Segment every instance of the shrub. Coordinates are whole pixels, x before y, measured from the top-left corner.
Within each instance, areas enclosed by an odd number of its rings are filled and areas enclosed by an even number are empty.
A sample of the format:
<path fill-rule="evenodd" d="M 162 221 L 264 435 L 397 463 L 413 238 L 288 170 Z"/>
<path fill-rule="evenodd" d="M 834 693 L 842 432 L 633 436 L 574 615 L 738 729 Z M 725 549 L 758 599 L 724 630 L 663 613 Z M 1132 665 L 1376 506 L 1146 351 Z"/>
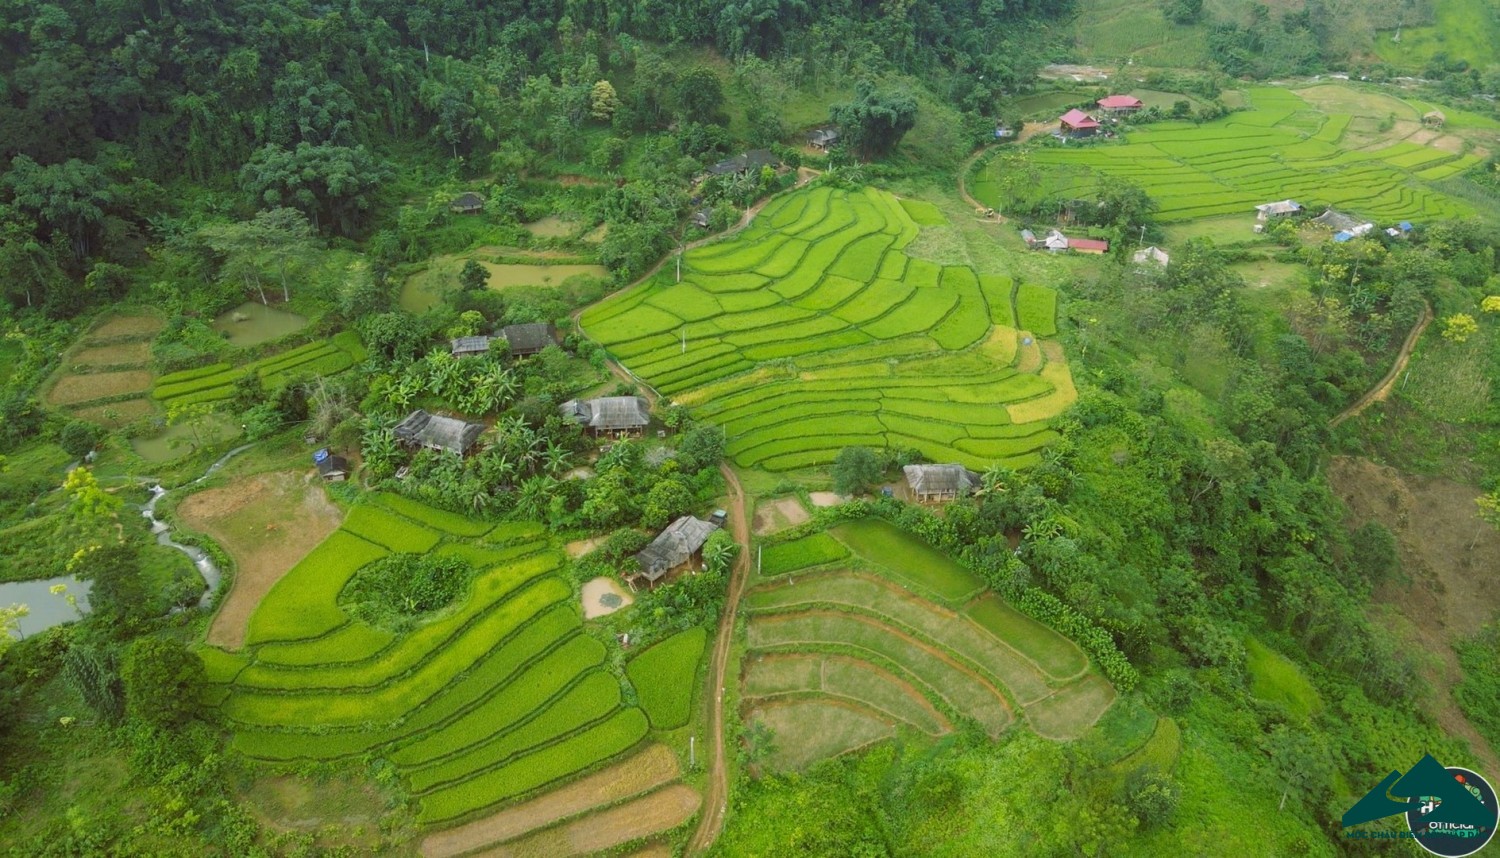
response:
<path fill-rule="evenodd" d="M 627 666 L 627 674 L 639 697 L 641 706 L 656 729 L 675 729 L 687 723 L 690 717 L 697 668 L 702 656 L 707 636 L 706 628 L 699 626 L 677 634 L 653 646 L 631 660 Z"/>
<path fill-rule="evenodd" d="M 82 458 L 95 449 L 100 439 L 101 432 L 96 425 L 81 420 L 71 420 L 64 426 L 59 436 L 59 446 L 72 457 Z"/>
<path fill-rule="evenodd" d="M 423 616 L 448 606 L 463 593 L 474 573 L 474 568 L 461 559 L 451 556 L 402 553 L 386 556 L 361 569 L 351 581 L 345 595 L 346 606 L 350 614 L 372 625 L 393 629 L 408 628 Z"/>

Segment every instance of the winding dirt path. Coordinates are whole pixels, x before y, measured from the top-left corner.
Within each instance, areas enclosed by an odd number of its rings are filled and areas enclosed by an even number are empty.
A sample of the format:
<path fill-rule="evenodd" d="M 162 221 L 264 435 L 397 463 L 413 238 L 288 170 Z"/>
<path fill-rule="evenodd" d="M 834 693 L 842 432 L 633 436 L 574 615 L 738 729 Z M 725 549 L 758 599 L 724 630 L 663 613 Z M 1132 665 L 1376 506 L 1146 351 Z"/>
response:
<path fill-rule="evenodd" d="M 1394 387 L 1397 379 L 1406 368 L 1412 353 L 1421 336 L 1433 319 L 1431 305 L 1424 304 L 1422 316 L 1410 331 L 1391 369 L 1379 383 L 1347 408 L 1331 419 L 1328 425 L 1331 430 L 1350 418 L 1358 415 L 1370 405 L 1387 398 Z"/>
<path fill-rule="evenodd" d="M 728 789 L 724 718 L 724 697 L 728 659 L 740 600 L 750 568 L 750 539 L 745 494 L 737 475 L 726 463 L 720 467 L 732 498 L 730 522 L 734 538 L 742 548 L 732 571 L 726 600 L 715 641 L 710 670 L 709 682 L 714 694 L 714 702 L 709 715 L 709 781 L 704 800 L 704 812 L 687 848 L 687 855 L 702 854 L 714 843 L 722 829 L 727 808 Z"/>
<path fill-rule="evenodd" d="M 977 212 L 982 212 L 990 208 L 981 203 L 968 192 L 966 184 L 967 175 L 975 161 L 990 151 L 991 146 L 984 146 L 977 150 L 959 166 L 957 178 L 957 188 L 961 198 Z M 979 217 L 982 221 L 992 223 L 1004 223 L 1008 220 L 998 213 L 990 217 Z"/>

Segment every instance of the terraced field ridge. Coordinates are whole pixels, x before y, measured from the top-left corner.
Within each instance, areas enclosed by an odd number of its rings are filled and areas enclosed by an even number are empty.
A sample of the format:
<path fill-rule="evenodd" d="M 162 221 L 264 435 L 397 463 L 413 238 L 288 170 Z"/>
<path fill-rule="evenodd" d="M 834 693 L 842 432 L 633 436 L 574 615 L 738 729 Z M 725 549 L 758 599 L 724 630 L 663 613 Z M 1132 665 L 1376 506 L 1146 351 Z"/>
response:
<path fill-rule="evenodd" d="M 904 252 L 924 224 L 942 223 L 942 212 L 874 189 L 851 191 L 822 186 L 780 196 L 767 205 L 749 227 L 724 241 L 685 253 L 680 283 L 672 265 L 642 285 L 617 294 L 581 314 L 582 328 L 633 373 L 701 418 L 726 429 L 729 454 L 738 465 L 781 471 L 826 464 L 846 445 L 915 448 L 931 459 L 982 468 L 999 461 L 1018 468 L 1036 462 L 1043 447 L 1057 437 L 1047 423 L 1077 397 L 1060 349 L 1043 350 L 1036 338 L 1056 335 L 1056 294 L 1049 288 L 959 266 L 942 266 Z"/>
<path fill-rule="evenodd" d="M 850 570 L 835 552 L 799 552 L 809 563 L 804 569 L 778 568 L 776 577 L 765 579 L 744 598 L 749 649 L 742 670 L 743 717 L 769 729 L 773 738 L 768 762 L 775 768 L 799 770 L 820 759 L 864 747 L 904 729 L 927 735 L 947 734 L 963 719 L 996 736 L 1019 722 L 1045 737 L 1064 740 L 1080 737 L 1112 704 L 1116 693 L 1077 646 L 1052 629 L 1014 610 L 972 578 L 972 587 L 955 579 L 967 570 L 934 569 L 923 552 L 892 550 L 860 570 Z M 858 555 L 871 545 L 869 534 L 834 533 Z M 858 522 L 891 529 L 882 522 Z"/>
<path fill-rule="evenodd" d="M 416 800 L 418 822 L 433 831 L 459 825 L 461 834 L 434 841 L 433 852 L 446 852 L 456 841 L 477 849 L 589 811 L 585 787 L 554 801 L 552 815 L 527 827 L 515 814 L 489 825 L 482 821 L 515 800 L 529 799 L 634 749 L 649 732 L 646 713 L 623 702 L 621 681 L 605 669 L 606 646 L 583 632 L 580 610 L 569 584 L 557 574 L 565 558 L 536 526 L 506 525 L 495 528 L 393 496 L 375 495 L 372 502 L 355 507 L 344 525 L 277 583 L 250 619 L 245 652 L 201 648 L 211 682 L 208 697 L 232 727 L 234 747 L 251 758 L 273 762 L 328 761 L 374 757 L 390 761 Z M 339 593 L 361 566 L 395 551 L 452 553 L 464 556 L 480 569 L 467 596 L 415 630 L 399 635 L 354 621 L 338 605 Z M 632 797 L 670 829 L 697 810 L 680 786 L 638 795 L 676 780 L 676 761 L 668 759 L 632 793 L 600 799 L 606 803 Z M 566 838 L 594 849 L 612 845 L 590 825 L 587 831 L 565 831 Z M 654 834 L 636 823 L 627 839 Z"/>
<path fill-rule="evenodd" d="M 1424 184 L 1458 174 L 1481 163 L 1477 157 L 1405 141 L 1361 147 L 1342 144 L 1351 116 L 1321 112 L 1293 92 L 1274 87 L 1249 88 L 1250 109 L 1208 123 L 1160 122 L 1129 131 L 1125 144 L 1035 149 L 1029 154 L 1045 192 L 1064 198 L 1092 196 L 1102 176 L 1124 178 L 1142 187 L 1159 205 L 1158 221 L 1169 222 L 1232 214 L 1252 214 L 1254 205 L 1289 198 L 1298 200 L 1316 212 L 1329 205 L 1388 225 L 1402 219 L 1425 221 L 1473 214 L 1468 205 Z M 970 184 L 973 194 L 988 206 L 1003 205 L 998 173 L 1004 166 L 996 160 Z"/>

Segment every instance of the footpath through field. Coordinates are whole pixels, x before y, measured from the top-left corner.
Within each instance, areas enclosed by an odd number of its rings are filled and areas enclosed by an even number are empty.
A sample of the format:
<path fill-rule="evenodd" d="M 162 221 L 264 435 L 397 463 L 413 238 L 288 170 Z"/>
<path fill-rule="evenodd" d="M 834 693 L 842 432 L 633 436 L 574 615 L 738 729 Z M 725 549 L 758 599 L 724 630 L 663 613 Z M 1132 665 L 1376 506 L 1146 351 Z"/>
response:
<path fill-rule="evenodd" d="M 1329 429 L 1335 428 L 1346 420 L 1359 414 L 1374 402 L 1386 400 L 1395 384 L 1396 380 L 1405 369 L 1417 342 L 1433 319 L 1433 314 L 1430 304 L 1424 304 L 1422 315 L 1409 333 L 1391 369 L 1381 381 L 1347 408 L 1329 421 Z"/>
<path fill-rule="evenodd" d="M 720 464 L 732 499 L 731 522 L 734 537 L 741 550 L 731 574 L 727 596 L 715 642 L 709 674 L 710 687 L 713 693 L 713 704 L 710 711 L 709 781 L 699 824 L 688 844 L 687 854 L 702 854 L 713 844 L 722 829 L 727 804 L 728 790 L 723 711 L 727 664 L 736 618 L 738 605 L 750 567 L 750 539 L 745 494 L 737 476 L 727 464 Z"/>

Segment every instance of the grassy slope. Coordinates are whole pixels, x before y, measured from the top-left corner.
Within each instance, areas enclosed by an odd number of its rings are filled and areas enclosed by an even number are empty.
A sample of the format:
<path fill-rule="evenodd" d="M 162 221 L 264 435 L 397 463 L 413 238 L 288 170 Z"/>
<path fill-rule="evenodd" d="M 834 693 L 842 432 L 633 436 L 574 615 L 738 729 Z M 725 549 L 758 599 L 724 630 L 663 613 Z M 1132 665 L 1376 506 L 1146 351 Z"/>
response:
<path fill-rule="evenodd" d="M 1437 53 L 1446 53 L 1450 59 L 1461 59 L 1481 67 L 1490 64 L 1500 50 L 1500 4 L 1493 0 L 1434 0 L 1434 25 L 1401 30 L 1400 43 L 1393 42 L 1394 32 L 1380 32 L 1376 38 L 1375 51 L 1384 60 L 1404 69 L 1419 70 Z"/>

